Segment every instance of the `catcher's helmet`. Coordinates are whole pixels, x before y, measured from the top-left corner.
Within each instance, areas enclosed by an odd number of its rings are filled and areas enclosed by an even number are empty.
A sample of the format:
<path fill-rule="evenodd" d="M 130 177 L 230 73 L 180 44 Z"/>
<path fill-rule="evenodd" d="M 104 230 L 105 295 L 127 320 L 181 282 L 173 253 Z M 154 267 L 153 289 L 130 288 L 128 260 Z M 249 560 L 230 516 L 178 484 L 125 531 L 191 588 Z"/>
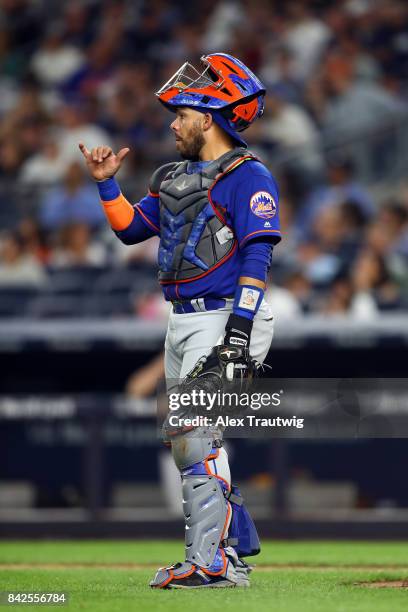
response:
<path fill-rule="evenodd" d="M 183 106 L 192 107 L 205 112 L 218 111 L 226 121 L 229 127 L 236 133 L 244 130 L 263 113 L 264 107 L 263 99 L 266 91 L 264 86 L 261 82 L 243 63 L 233 56 L 223 53 L 215 53 L 200 57 L 203 67 L 201 72 L 189 63 L 184 63 L 161 89 L 156 94 L 161 102 L 169 109 L 175 111 L 176 107 Z"/>

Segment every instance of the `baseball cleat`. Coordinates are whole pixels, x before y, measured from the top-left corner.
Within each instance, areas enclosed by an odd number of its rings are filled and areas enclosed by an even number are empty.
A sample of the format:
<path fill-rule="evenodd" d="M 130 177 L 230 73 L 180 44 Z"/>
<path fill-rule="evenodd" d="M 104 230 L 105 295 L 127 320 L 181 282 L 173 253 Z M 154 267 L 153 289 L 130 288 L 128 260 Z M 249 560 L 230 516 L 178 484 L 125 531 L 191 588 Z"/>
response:
<path fill-rule="evenodd" d="M 238 575 L 234 564 L 228 556 L 225 570 L 220 574 L 214 575 L 189 562 L 177 563 L 171 566 L 159 568 L 154 579 L 150 583 L 151 588 L 164 588 L 168 589 L 175 588 L 183 589 L 202 588 L 233 588 L 238 586 Z"/>
<path fill-rule="evenodd" d="M 239 558 L 235 566 L 238 581 L 237 582 L 237 587 L 244 587 L 249 588 L 250 584 L 249 574 L 253 571 L 253 566 L 246 563 L 243 559 Z"/>

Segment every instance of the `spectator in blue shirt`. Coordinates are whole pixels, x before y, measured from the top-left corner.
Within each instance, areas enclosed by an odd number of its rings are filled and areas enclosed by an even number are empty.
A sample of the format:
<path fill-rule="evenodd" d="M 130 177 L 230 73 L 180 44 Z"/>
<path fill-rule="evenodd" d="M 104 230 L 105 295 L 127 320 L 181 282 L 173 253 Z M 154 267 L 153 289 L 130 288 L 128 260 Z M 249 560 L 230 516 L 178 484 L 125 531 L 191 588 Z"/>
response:
<path fill-rule="evenodd" d="M 100 225 L 104 220 L 104 215 L 101 207 L 94 197 L 94 186 L 86 181 L 80 164 L 76 162 L 72 162 L 68 167 L 64 179 L 63 184 L 49 191 L 42 202 L 40 216 L 41 223 L 46 230 L 55 230 L 66 224 L 82 222 L 94 228 Z"/>

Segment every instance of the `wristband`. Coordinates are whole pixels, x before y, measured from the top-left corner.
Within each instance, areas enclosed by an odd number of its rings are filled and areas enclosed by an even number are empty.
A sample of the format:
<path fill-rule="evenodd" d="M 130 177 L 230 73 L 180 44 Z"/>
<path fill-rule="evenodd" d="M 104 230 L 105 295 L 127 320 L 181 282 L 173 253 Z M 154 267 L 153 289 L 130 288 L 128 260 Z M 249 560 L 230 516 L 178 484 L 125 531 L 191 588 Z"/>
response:
<path fill-rule="evenodd" d="M 114 177 L 113 177 L 100 181 L 96 182 L 100 197 L 101 201 L 108 201 L 116 199 L 121 193 L 119 185 Z"/>
<path fill-rule="evenodd" d="M 238 285 L 235 293 L 235 297 L 233 307 L 233 313 L 252 321 L 259 308 L 264 296 L 264 290 L 260 287 L 253 285 Z"/>

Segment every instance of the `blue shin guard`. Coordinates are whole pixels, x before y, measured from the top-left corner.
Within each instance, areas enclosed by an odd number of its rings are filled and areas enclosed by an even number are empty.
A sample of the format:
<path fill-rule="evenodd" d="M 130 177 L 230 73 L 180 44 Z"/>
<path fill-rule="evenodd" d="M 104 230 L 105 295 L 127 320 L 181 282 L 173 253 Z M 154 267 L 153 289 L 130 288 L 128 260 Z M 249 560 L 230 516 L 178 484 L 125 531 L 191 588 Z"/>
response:
<path fill-rule="evenodd" d="M 231 492 L 227 497 L 232 506 L 232 517 L 229 529 L 228 544 L 234 547 L 238 557 L 244 557 L 257 555 L 260 551 L 260 543 L 257 531 L 253 520 L 245 506 L 240 491 L 236 486 L 231 486 Z"/>

